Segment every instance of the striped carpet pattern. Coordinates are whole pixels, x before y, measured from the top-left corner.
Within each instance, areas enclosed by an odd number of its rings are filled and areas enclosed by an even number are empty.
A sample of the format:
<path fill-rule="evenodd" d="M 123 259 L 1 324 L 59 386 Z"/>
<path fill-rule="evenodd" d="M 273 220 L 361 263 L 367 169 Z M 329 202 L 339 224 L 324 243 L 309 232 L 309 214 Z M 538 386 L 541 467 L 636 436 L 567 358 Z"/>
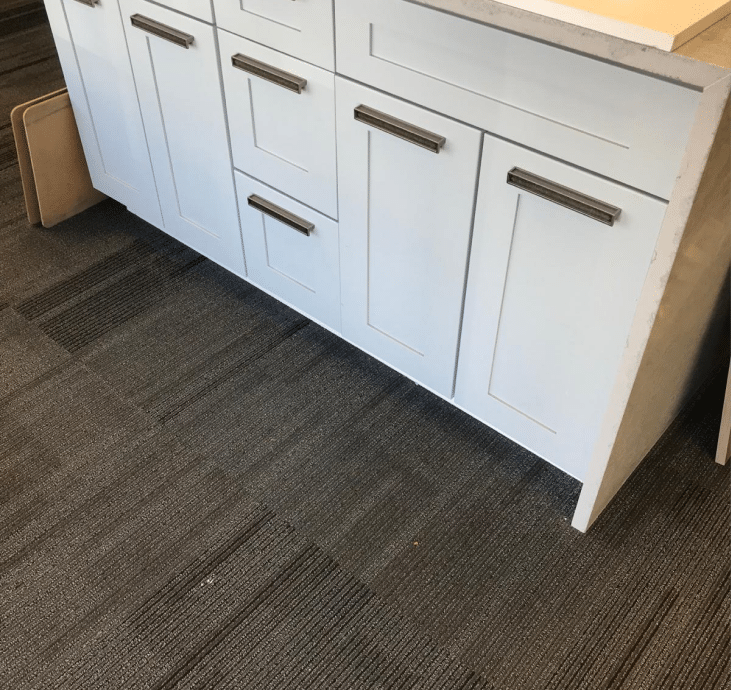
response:
<path fill-rule="evenodd" d="M 11 689 L 174 688 L 464 690 L 718 690 L 729 687 L 730 472 L 712 463 L 726 374 L 722 369 L 670 429 L 587 536 L 568 525 L 581 487 L 554 468 L 109 201 L 49 230 L 27 224 L 9 122 L 10 108 L 63 85 L 52 39 L 40 3 L 16 0 L 0 8 L 0 589 L 0 687 Z"/>

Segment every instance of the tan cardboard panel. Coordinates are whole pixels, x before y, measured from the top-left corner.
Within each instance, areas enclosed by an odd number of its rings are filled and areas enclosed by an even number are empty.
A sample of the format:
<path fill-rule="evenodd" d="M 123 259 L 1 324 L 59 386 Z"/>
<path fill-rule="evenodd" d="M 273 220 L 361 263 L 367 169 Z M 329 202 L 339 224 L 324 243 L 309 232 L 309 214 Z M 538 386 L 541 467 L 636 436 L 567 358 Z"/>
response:
<path fill-rule="evenodd" d="M 23 116 L 42 224 L 46 227 L 50 227 L 86 209 L 104 199 L 105 195 L 93 189 L 68 93 L 63 93 L 29 107 Z"/>

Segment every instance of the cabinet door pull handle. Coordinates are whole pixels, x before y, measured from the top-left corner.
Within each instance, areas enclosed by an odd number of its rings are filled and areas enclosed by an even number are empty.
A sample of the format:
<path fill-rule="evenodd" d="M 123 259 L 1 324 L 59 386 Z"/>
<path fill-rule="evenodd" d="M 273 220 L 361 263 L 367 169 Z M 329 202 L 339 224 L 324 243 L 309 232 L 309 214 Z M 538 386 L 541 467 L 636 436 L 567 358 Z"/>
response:
<path fill-rule="evenodd" d="M 608 225 L 612 227 L 620 215 L 621 209 L 561 185 L 516 167 L 508 172 L 507 183 L 523 190 L 541 197 Z"/>
<path fill-rule="evenodd" d="M 93 7 L 99 3 L 99 0 L 75 0 L 78 2 L 93 8 Z"/>
<path fill-rule="evenodd" d="M 293 214 L 255 194 L 248 196 L 248 205 L 256 209 L 289 226 L 305 235 L 309 236 L 314 229 L 315 225 L 294 214 Z"/>
<path fill-rule="evenodd" d="M 132 25 L 140 29 L 178 45 L 187 49 L 194 43 L 194 36 L 177 30 L 139 14 L 135 14 L 130 17 Z"/>
<path fill-rule="evenodd" d="M 354 116 L 356 120 L 408 141 L 414 144 L 427 149 L 438 154 L 446 141 L 445 137 L 436 134 L 403 121 L 364 105 L 359 105 L 354 110 Z"/>
<path fill-rule="evenodd" d="M 307 83 L 306 79 L 277 68 L 252 58 L 241 54 L 237 54 L 232 57 L 232 65 L 236 68 L 260 77 L 301 95 Z"/>

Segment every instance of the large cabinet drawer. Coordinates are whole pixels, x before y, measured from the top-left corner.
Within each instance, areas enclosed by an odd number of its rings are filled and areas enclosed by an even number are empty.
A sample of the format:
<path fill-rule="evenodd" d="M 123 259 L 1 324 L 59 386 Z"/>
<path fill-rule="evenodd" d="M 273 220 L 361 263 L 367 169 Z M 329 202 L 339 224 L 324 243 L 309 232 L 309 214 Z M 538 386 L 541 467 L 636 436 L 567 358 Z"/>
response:
<path fill-rule="evenodd" d="M 342 334 L 358 346 L 448 399 L 452 394 L 480 144 L 480 131 L 337 77 L 336 86 L 341 245 Z"/>
<path fill-rule="evenodd" d="M 234 164 L 236 168 L 275 187 L 332 218 L 337 218 L 334 74 L 227 32 L 219 31 L 219 43 Z"/>
<path fill-rule="evenodd" d="M 668 204 L 504 141 L 485 135 L 459 358 L 455 402 L 475 416 L 580 480 L 584 477 L 621 358 Z M 610 221 L 604 203 L 620 210 L 612 226 L 591 216 Z"/>
<path fill-rule="evenodd" d="M 305 314 L 324 324 L 336 332 L 340 332 L 340 301 L 338 224 L 241 173 L 235 172 L 246 254 L 249 279 Z"/>
<path fill-rule="evenodd" d="M 401 0 L 368 0 L 368 2 L 337 2 L 336 25 L 338 72 L 517 142 L 666 199 L 670 198 L 700 97 L 700 92 L 484 25 Z"/>
<path fill-rule="evenodd" d="M 214 0 L 217 25 L 221 28 L 331 71 L 335 68 L 333 31 L 333 0 Z"/>

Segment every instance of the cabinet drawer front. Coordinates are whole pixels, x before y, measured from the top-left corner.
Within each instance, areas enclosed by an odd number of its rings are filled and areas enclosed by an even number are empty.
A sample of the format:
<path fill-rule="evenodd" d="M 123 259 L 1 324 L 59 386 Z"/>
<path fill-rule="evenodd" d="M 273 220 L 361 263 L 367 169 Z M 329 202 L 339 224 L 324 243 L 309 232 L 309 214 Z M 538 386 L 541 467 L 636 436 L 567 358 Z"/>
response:
<path fill-rule="evenodd" d="M 319 321 L 335 331 L 340 332 L 340 301 L 338 239 L 338 224 L 243 174 L 235 173 L 246 255 L 249 279 L 305 314 Z M 307 234 L 276 217 L 281 213 L 293 214 L 314 227 Z M 272 206 L 271 212 L 261 212 L 256 197 L 249 203 L 252 194 Z"/>
<path fill-rule="evenodd" d="M 399 0 L 339 3 L 336 17 L 338 72 L 452 116 L 491 132 L 664 198 L 669 199 L 679 168 L 701 93 L 484 25 Z"/>
<path fill-rule="evenodd" d="M 583 478 L 616 375 L 667 205 L 663 202 L 485 134 L 458 370 L 455 403 L 578 479 Z M 550 191 L 558 187 L 559 195 L 545 193 L 542 181 L 526 190 L 508 183 L 508 174 L 517 168 L 546 180 Z M 620 212 L 612 226 L 584 214 L 585 205 L 614 207 Z"/>
<path fill-rule="evenodd" d="M 157 226 L 163 224 L 135 86 L 129 61 L 123 26 L 116 0 L 107 0 L 91 6 L 71 0 L 50 0 L 46 5 L 59 53 L 91 177 L 95 187 L 125 205 L 132 212 Z"/>
<path fill-rule="evenodd" d="M 355 344 L 445 397 L 451 397 L 473 208 L 480 139 L 479 131 L 336 77 L 338 157 L 340 208 L 343 335 Z M 373 125 L 355 119 L 355 109 L 365 105 Z M 424 141 L 443 141 L 441 147 L 423 148 Z"/>
<path fill-rule="evenodd" d="M 161 203 L 165 231 L 235 273 L 244 274 L 244 260 L 220 79 L 214 27 L 205 23 L 141 0 L 120 0 L 133 68 L 135 75 Z M 159 34 L 187 38 L 182 43 L 168 40 Z M 131 22 L 132 15 L 141 15 L 135 26 Z M 146 30 L 144 26 L 152 26 L 153 32 Z M 163 26 L 149 25 L 148 20 Z"/>
<path fill-rule="evenodd" d="M 175 10 L 213 24 L 213 17 L 211 4 L 210 0 L 154 0 L 154 3 L 150 3 L 150 0 L 145 0 L 146 4 L 154 4 L 161 5 L 170 9 Z"/>
<path fill-rule="evenodd" d="M 217 25 L 224 29 L 284 53 L 301 59 L 328 70 L 334 71 L 334 50 L 332 0 L 214 0 Z"/>
<path fill-rule="evenodd" d="M 332 218 L 337 218 L 334 80 L 332 73 L 223 31 L 219 31 L 219 43 L 234 163 L 235 167 L 279 189 Z M 307 80 L 300 93 L 291 89 Z M 237 66 L 231 61 L 238 56 Z"/>

